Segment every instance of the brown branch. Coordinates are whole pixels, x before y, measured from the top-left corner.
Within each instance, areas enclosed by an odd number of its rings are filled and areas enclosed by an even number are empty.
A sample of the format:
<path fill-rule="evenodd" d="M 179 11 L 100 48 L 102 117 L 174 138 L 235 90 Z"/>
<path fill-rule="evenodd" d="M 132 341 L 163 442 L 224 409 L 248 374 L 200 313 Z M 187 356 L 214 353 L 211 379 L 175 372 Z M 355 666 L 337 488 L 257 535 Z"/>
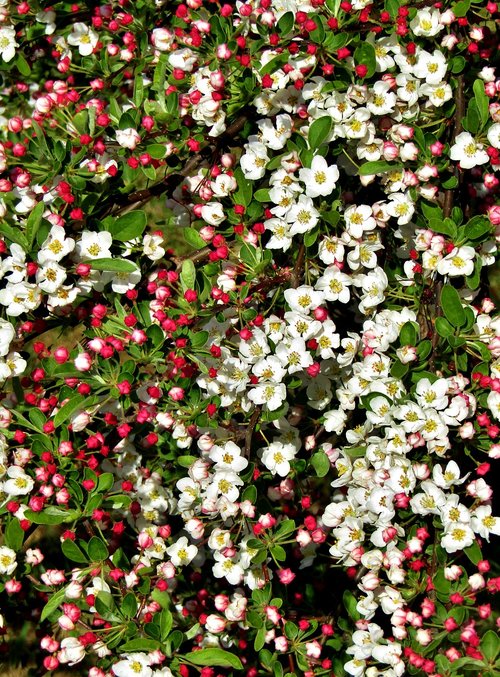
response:
<path fill-rule="evenodd" d="M 215 139 L 206 144 L 203 148 L 189 159 L 182 170 L 169 174 L 163 179 L 149 188 L 137 191 L 126 195 L 118 196 L 114 196 L 115 203 L 108 213 L 115 215 L 131 205 L 139 203 L 143 203 L 154 197 L 157 197 L 171 190 L 175 190 L 180 183 L 198 169 L 203 163 L 211 158 L 233 139 L 243 128 L 248 119 L 247 114 L 244 113 L 228 126 L 225 132 Z"/>
<path fill-rule="evenodd" d="M 244 455 L 248 458 L 250 454 L 253 435 L 260 416 L 261 411 L 261 407 L 256 407 L 249 422 L 245 435 L 245 440 Z"/>
<path fill-rule="evenodd" d="M 305 253 L 305 246 L 303 242 L 300 245 L 295 265 L 291 274 L 290 279 L 290 286 L 295 289 L 299 286 L 301 281 L 304 267 Z"/>

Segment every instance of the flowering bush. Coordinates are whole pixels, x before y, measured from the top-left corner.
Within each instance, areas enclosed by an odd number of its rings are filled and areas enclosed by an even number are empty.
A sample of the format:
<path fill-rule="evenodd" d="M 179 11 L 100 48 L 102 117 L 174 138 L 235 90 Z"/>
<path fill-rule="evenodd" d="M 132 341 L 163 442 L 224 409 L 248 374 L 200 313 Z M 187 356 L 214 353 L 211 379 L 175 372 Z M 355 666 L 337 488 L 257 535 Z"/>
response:
<path fill-rule="evenodd" d="M 62 669 L 90 677 L 145 677 L 237 675 L 435 676 L 500 674 L 500 646 L 491 596 L 500 589 L 489 538 L 500 533 L 487 474 L 500 453 L 500 324 L 488 293 L 488 276 L 500 239 L 499 181 L 494 172 L 500 167 L 500 81 L 496 73 L 498 7 L 492 1 L 384 2 L 324 0 L 174 1 L 55 2 L 0 2 L 0 67 L 2 78 L 0 173 L 0 428 L 0 619 L 3 659 L 43 674 Z"/>

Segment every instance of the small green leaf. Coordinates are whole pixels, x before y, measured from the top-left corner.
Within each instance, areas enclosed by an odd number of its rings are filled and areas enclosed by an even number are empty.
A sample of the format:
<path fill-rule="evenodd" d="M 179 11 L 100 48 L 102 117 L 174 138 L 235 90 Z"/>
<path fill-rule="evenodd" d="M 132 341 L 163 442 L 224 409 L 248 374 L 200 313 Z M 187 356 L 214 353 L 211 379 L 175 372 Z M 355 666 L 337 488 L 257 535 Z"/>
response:
<path fill-rule="evenodd" d="M 88 558 L 82 550 L 78 546 L 75 542 L 70 539 L 66 539 L 62 542 L 61 549 L 65 557 L 71 561 L 84 564 L 88 563 Z"/>
<path fill-rule="evenodd" d="M 4 541 L 6 546 L 17 552 L 21 549 L 23 543 L 24 537 L 24 531 L 21 526 L 19 520 L 14 516 L 9 522 L 5 531 Z"/>
<path fill-rule="evenodd" d="M 486 660 L 491 664 L 495 662 L 497 657 L 500 652 L 500 638 L 498 634 L 493 630 L 488 630 L 484 635 L 480 643 L 480 649 Z"/>
<path fill-rule="evenodd" d="M 400 341 L 401 345 L 415 346 L 417 342 L 417 331 L 415 323 L 410 322 L 406 322 L 401 329 L 400 334 Z"/>
<path fill-rule="evenodd" d="M 190 343 L 192 348 L 200 348 L 204 346 L 207 342 L 210 334 L 206 331 L 199 331 L 194 333 L 191 339 Z"/>
<path fill-rule="evenodd" d="M 448 218 L 444 219 L 436 218 L 430 218 L 429 221 L 429 229 L 437 233 L 446 235 L 454 241 L 457 237 L 457 226 L 452 220 Z"/>
<path fill-rule="evenodd" d="M 310 462 L 314 469 L 318 477 L 322 477 L 326 476 L 330 469 L 330 462 L 328 457 L 324 451 L 318 451 L 313 454 L 310 460 Z"/>
<path fill-rule="evenodd" d="M 473 240 L 481 238 L 484 235 L 492 233 L 492 225 L 490 221 L 485 217 L 478 214 L 468 221 L 463 228 L 464 228 L 467 239 Z"/>
<path fill-rule="evenodd" d="M 121 606 L 121 610 L 126 618 L 132 618 L 136 615 L 138 607 L 137 600 L 133 592 L 128 592 L 123 599 Z"/>
<path fill-rule="evenodd" d="M 210 667 L 214 666 L 224 668 L 232 668 L 236 670 L 243 670 L 243 666 L 240 659 L 233 653 L 217 648 L 207 648 L 195 651 L 181 657 L 192 664 L 199 666 L 203 666 Z"/>
<path fill-rule="evenodd" d="M 316 149 L 324 142 L 330 133 L 332 122 L 332 118 L 329 116 L 323 116 L 312 123 L 309 128 L 308 135 L 308 141 L 310 149 Z"/>
<path fill-rule="evenodd" d="M 206 242 L 203 239 L 199 234 L 197 230 L 191 227 L 187 227 L 183 229 L 184 238 L 189 245 L 195 249 L 199 250 L 206 246 Z"/>
<path fill-rule="evenodd" d="M 60 426 L 64 422 L 78 409 L 80 408 L 85 399 L 82 395 L 76 394 L 58 410 L 53 420 L 53 423 L 56 428 Z"/>
<path fill-rule="evenodd" d="M 191 259 L 187 259 L 183 261 L 180 276 L 181 283 L 184 290 L 190 289 L 194 289 L 195 284 L 196 280 L 196 269 L 194 263 Z"/>
<path fill-rule="evenodd" d="M 351 591 L 345 590 L 343 594 L 343 603 L 345 608 L 351 619 L 355 621 L 359 620 L 361 616 L 357 610 L 357 601 L 355 597 Z"/>
<path fill-rule="evenodd" d="M 119 647 L 120 653 L 131 652 L 144 652 L 148 653 L 156 650 L 160 648 L 160 644 L 157 640 L 142 638 L 137 638 L 127 642 Z"/>
<path fill-rule="evenodd" d="M 446 338 L 454 335 L 454 329 L 447 319 L 443 317 L 437 317 L 435 321 L 435 327 L 438 334 L 442 337 Z"/>
<path fill-rule="evenodd" d="M 20 230 L 12 228 L 10 225 L 4 222 L 0 224 L 0 234 L 6 237 L 9 241 L 19 245 L 27 252 L 30 248 L 26 237 Z"/>
<path fill-rule="evenodd" d="M 34 208 L 31 212 L 26 222 L 26 237 L 31 248 L 35 241 L 36 236 L 42 221 L 42 216 L 46 206 L 44 202 L 39 202 Z"/>
<path fill-rule="evenodd" d="M 485 92 L 484 82 L 480 79 L 476 79 L 473 84 L 474 98 L 477 108 L 479 115 L 480 120 L 483 127 L 487 122 L 489 118 L 489 99 Z"/>
<path fill-rule="evenodd" d="M 40 621 L 42 622 L 52 614 L 59 606 L 64 600 L 65 596 L 66 589 L 61 589 L 56 592 L 52 595 L 47 603 L 44 607 L 40 617 Z"/>
<path fill-rule="evenodd" d="M 111 472 L 107 472 L 102 474 L 98 477 L 97 491 L 101 493 L 107 492 L 113 485 L 115 480 L 115 476 Z"/>
<path fill-rule="evenodd" d="M 94 270 L 100 270 L 113 272 L 130 273 L 137 271 L 137 265 L 131 261 L 119 258 L 102 258 L 100 259 L 95 259 L 88 262 Z"/>
<path fill-rule="evenodd" d="M 237 167 L 234 172 L 234 177 L 237 183 L 237 190 L 232 195 L 235 203 L 247 207 L 250 203 L 252 199 L 252 182 L 246 179 L 240 167 Z"/>
<path fill-rule="evenodd" d="M 97 536 L 93 536 L 90 540 L 88 546 L 88 551 L 89 557 L 92 562 L 100 562 L 106 560 L 108 557 L 108 551 L 107 547 L 103 541 Z"/>
<path fill-rule="evenodd" d="M 73 522 L 81 516 L 81 510 L 59 508 L 56 506 L 50 506 L 41 512 L 37 512 L 27 509 L 24 515 L 26 519 L 35 524 L 54 525 L 65 523 Z"/>
<path fill-rule="evenodd" d="M 134 210 L 118 218 L 109 226 L 108 230 L 112 235 L 114 240 L 125 242 L 132 240 L 141 236 L 147 224 L 147 219 L 145 213 L 140 210 Z"/>
<path fill-rule="evenodd" d="M 288 11 L 280 17 L 277 26 L 277 31 L 280 35 L 285 36 L 289 34 L 292 29 L 294 25 L 294 12 Z"/>
<path fill-rule="evenodd" d="M 477 565 L 482 559 L 482 553 L 480 548 L 476 541 L 472 545 L 464 549 L 464 553 L 473 564 Z"/>
<path fill-rule="evenodd" d="M 456 289 L 448 284 L 443 286 L 441 293 L 440 304 L 443 311 L 444 315 L 453 327 L 460 327 L 466 323 L 466 315 L 459 295 Z"/>
<path fill-rule="evenodd" d="M 389 162 L 383 161 L 371 161 L 367 162 L 360 166 L 358 173 L 361 176 L 373 175 L 380 174 L 388 172 L 398 171 L 401 169 L 401 165 L 396 165 Z"/>
<path fill-rule="evenodd" d="M 354 52 L 354 61 L 356 65 L 365 65 L 367 69 L 366 77 L 368 78 L 374 75 L 376 68 L 376 58 L 375 49 L 372 44 L 365 42 L 361 42 Z"/>
<path fill-rule="evenodd" d="M 170 633 L 173 625 L 173 617 L 171 612 L 167 609 L 163 609 L 159 615 L 159 621 L 160 635 L 162 640 L 165 641 Z"/>

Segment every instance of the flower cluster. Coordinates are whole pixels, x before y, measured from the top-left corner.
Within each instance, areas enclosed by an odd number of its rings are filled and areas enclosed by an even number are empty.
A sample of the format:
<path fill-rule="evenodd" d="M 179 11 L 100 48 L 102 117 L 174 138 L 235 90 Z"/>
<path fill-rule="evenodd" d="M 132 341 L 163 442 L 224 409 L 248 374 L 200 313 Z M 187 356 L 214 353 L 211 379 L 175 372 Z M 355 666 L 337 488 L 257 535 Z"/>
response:
<path fill-rule="evenodd" d="M 61 668 L 89 677 L 216 677 L 233 674 L 313 677 L 498 674 L 500 649 L 493 595 L 500 591 L 500 577 L 492 559 L 500 524 L 489 471 L 500 455 L 500 329 L 490 281 L 500 239 L 500 77 L 496 69 L 498 8 L 495 2 L 346 2 L 337 0 L 119 1 L 105 5 L 0 1 L 0 68 L 2 75 L 0 130 L 0 591 L 0 660 L 56 673 Z M 28 649 L 17 656 L 20 636 Z"/>

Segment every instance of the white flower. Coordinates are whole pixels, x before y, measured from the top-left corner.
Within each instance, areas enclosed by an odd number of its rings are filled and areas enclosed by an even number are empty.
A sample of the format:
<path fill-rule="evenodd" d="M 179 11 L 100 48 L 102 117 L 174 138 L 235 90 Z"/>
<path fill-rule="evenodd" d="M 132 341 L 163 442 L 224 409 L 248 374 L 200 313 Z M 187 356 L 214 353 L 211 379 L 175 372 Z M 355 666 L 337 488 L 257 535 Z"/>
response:
<path fill-rule="evenodd" d="M 438 10 L 419 9 L 415 17 L 410 23 L 410 28 L 415 35 L 418 36 L 432 37 L 438 34 L 444 27 L 440 22 L 440 14 Z"/>
<path fill-rule="evenodd" d="M 3 483 L 3 491 L 10 496 L 25 495 L 32 491 L 34 484 L 34 480 L 28 475 L 27 475 L 22 467 L 15 465 L 13 465 L 8 468 L 7 473 L 8 480 Z"/>
<path fill-rule="evenodd" d="M 290 230 L 290 235 L 302 234 L 311 230 L 317 225 L 319 218 L 319 213 L 314 207 L 312 199 L 303 195 L 300 195 L 297 201 L 290 209 L 286 215 L 286 220 L 292 224 Z"/>
<path fill-rule="evenodd" d="M 414 68 L 414 74 L 417 78 L 425 80 L 427 85 L 436 85 L 442 82 L 445 76 L 447 68 L 447 62 L 446 58 L 442 52 L 436 49 L 432 54 L 422 49 L 418 54 L 417 62 Z"/>
<path fill-rule="evenodd" d="M 0 55 L 5 62 L 9 62 L 14 58 L 16 50 L 15 49 L 18 45 L 15 39 L 16 33 L 15 29 L 10 27 L 2 27 L 0 30 Z"/>
<path fill-rule="evenodd" d="M 172 545 L 166 549 L 166 552 L 169 556 L 173 565 L 177 567 L 180 566 L 184 566 L 190 563 L 194 558 L 197 555 L 198 549 L 195 545 L 189 544 L 188 539 L 184 536 L 182 536 Z"/>
<path fill-rule="evenodd" d="M 139 143 L 141 142 L 141 138 L 139 134 L 135 129 L 131 128 L 126 128 L 125 130 L 116 130 L 116 139 L 119 145 L 124 148 L 131 150 L 134 150 Z"/>
<path fill-rule="evenodd" d="M 43 243 L 38 253 L 37 258 L 38 262 L 43 265 L 50 261 L 53 262 L 58 262 L 63 258 L 74 250 L 75 246 L 75 241 L 71 238 L 66 237 L 65 229 L 61 226 L 53 226 L 50 231 L 46 239 Z"/>
<path fill-rule="evenodd" d="M 272 237 L 267 242 L 266 247 L 270 249 L 282 249 L 283 251 L 287 251 L 292 243 L 292 237 L 290 232 L 291 228 L 291 225 L 281 218 L 271 218 L 264 221 L 265 228 L 272 233 Z"/>
<path fill-rule="evenodd" d="M 358 239 L 362 237 L 364 232 L 373 230 L 376 226 L 376 222 L 373 216 L 372 208 L 368 205 L 351 205 L 344 211 L 344 218 L 347 232 L 354 238 Z"/>
<path fill-rule="evenodd" d="M 184 71 L 191 72 L 195 65 L 197 60 L 197 56 L 191 49 L 187 48 L 181 48 L 183 49 L 178 49 L 170 53 L 168 58 L 169 64 L 173 67 L 171 68 L 180 69 Z"/>
<path fill-rule="evenodd" d="M 345 427 L 347 420 L 347 415 L 343 409 L 339 409 L 337 410 L 331 410 L 325 414 L 324 423 L 325 430 L 328 432 L 333 432 L 338 435 L 342 433 Z"/>
<path fill-rule="evenodd" d="M 57 655 L 57 657 L 61 663 L 68 664 L 71 666 L 81 661 L 85 656 L 85 646 L 75 637 L 67 637 L 63 639 L 62 638 L 60 650 Z"/>
<path fill-rule="evenodd" d="M 78 47 L 80 56 L 89 56 L 94 50 L 98 42 L 98 34 L 81 22 L 76 22 L 72 28 L 72 33 L 68 36 L 67 40 L 70 45 Z"/>
<path fill-rule="evenodd" d="M 47 263 L 39 268 L 36 273 L 36 281 L 40 289 L 50 294 L 55 293 L 57 289 L 61 286 L 67 277 L 65 268 L 61 267 L 57 263 L 48 261 Z"/>
<path fill-rule="evenodd" d="M 345 249 L 340 239 L 336 237 L 324 237 L 321 241 L 319 247 L 318 256 L 322 262 L 328 265 L 334 264 L 343 261 Z"/>
<path fill-rule="evenodd" d="M 201 211 L 201 216 L 204 221 L 209 224 L 215 226 L 219 225 L 226 218 L 224 212 L 222 205 L 218 202 L 208 202 L 202 206 Z"/>
<path fill-rule="evenodd" d="M 462 276 L 467 276 L 471 275 L 474 269 L 474 261 L 476 253 L 473 247 L 469 246 L 463 246 L 461 247 L 455 247 L 449 254 L 439 261 L 437 268 L 438 273 L 442 275 L 447 275 L 451 277 Z"/>
<path fill-rule="evenodd" d="M 117 677 L 150 677 L 153 675 L 153 671 L 150 666 L 151 661 L 147 653 L 139 653 L 124 654 L 124 658 L 114 665 L 112 667 L 113 674 Z"/>
<path fill-rule="evenodd" d="M 403 225 L 409 223 L 414 213 L 414 203 L 409 194 L 409 191 L 404 193 L 395 193 L 388 196 L 390 201 L 387 205 L 387 213 L 397 219 L 398 225 Z"/>
<path fill-rule="evenodd" d="M 247 394 L 248 398 L 255 404 L 260 405 L 266 405 L 269 411 L 275 411 L 281 407 L 287 396 L 286 386 L 281 383 L 279 384 L 271 382 L 262 382 L 253 387 Z"/>
<path fill-rule="evenodd" d="M 129 290 L 134 288 L 140 281 L 142 276 L 140 270 L 136 269 L 135 271 L 129 272 L 107 272 L 102 274 L 101 281 L 103 285 L 111 282 L 112 290 L 118 294 L 124 294 Z"/>
<path fill-rule="evenodd" d="M 306 347 L 305 341 L 301 338 L 295 338 L 289 343 L 279 342 L 276 348 L 276 355 L 283 365 L 287 367 L 287 373 L 292 374 L 307 368 L 308 367 L 313 364 L 313 358 Z"/>
<path fill-rule="evenodd" d="M 473 544 L 475 538 L 474 533 L 469 525 L 462 523 L 452 524 L 444 533 L 440 543 L 441 547 L 445 549 L 449 554 L 468 547 Z"/>
<path fill-rule="evenodd" d="M 214 554 L 215 563 L 212 568 L 213 573 L 216 578 L 221 578 L 225 577 L 228 582 L 233 585 L 239 585 L 243 577 L 243 569 L 241 565 L 235 562 L 233 558 L 226 558 L 221 552 L 215 551 Z"/>
<path fill-rule="evenodd" d="M 351 285 L 351 277 L 341 271 L 335 264 L 327 267 L 323 276 L 318 279 L 316 283 L 315 288 L 323 292 L 325 300 L 330 301 L 338 301 L 345 304 L 349 302 L 350 296 L 349 286 Z"/>
<path fill-rule="evenodd" d="M 487 137 L 490 144 L 496 149 L 500 149 L 500 123 L 494 123 L 488 130 Z"/>
<path fill-rule="evenodd" d="M 240 160 L 240 165 L 246 179 L 253 181 L 261 178 L 264 176 L 269 159 L 266 146 L 262 143 L 256 140 L 250 142 L 251 136 L 249 142 L 245 147 L 246 152 L 242 156 Z M 258 137 L 252 137 L 255 139 Z"/>
<path fill-rule="evenodd" d="M 260 132 L 260 137 L 262 142 L 265 146 L 274 150 L 279 150 L 283 148 L 290 137 L 292 133 L 292 118 L 287 114 L 276 115 L 275 123 L 276 127 L 271 120 L 267 118 L 257 122 Z"/>
<path fill-rule="evenodd" d="M 143 249 L 144 253 L 149 259 L 153 261 L 157 261 L 164 257 L 166 251 L 163 245 L 164 241 L 162 236 L 153 234 L 146 234 L 143 239 Z"/>
<path fill-rule="evenodd" d="M 304 285 L 292 290 L 292 288 L 285 290 L 284 295 L 286 301 L 292 311 L 294 311 L 306 314 L 313 309 L 321 305 L 324 299 L 323 294 L 309 286 Z"/>
<path fill-rule="evenodd" d="M 367 107 L 370 112 L 375 115 L 384 115 L 393 111 L 397 100 L 396 94 L 390 91 L 391 87 L 389 83 L 383 81 L 379 81 L 374 84 L 371 92 L 370 93 L 370 98 L 367 103 Z"/>
<path fill-rule="evenodd" d="M 209 458 L 215 463 L 217 468 L 224 468 L 239 473 L 247 467 L 248 463 L 247 459 L 241 455 L 241 450 L 233 441 L 227 441 L 219 445 L 215 445 L 210 449 Z"/>
<path fill-rule="evenodd" d="M 40 290 L 35 284 L 24 283 L 10 284 L 0 291 L 0 303 L 5 306 L 7 315 L 16 317 L 36 308 L 40 305 L 42 296 Z"/>
<path fill-rule="evenodd" d="M 286 477 L 290 471 L 291 467 L 289 461 L 295 457 L 296 451 L 293 445 L 285 444 L 277 441 L 274 442 L 263 450 L 261 460 L 266 467 L 273 475 L 277 474 L 282 477 Z"/>
<path fill-rule="evenodd" d="M 305 191 L 307 196 L 312 198 L 320 196 L 329 196 L 333 191 L 339 178 L 339 172 L 336 165 L 329 165 L 322 156 L 316 155 L 312 160 L 310 169 L 306 168 L 299 169 L 299 178 L 305 185 Z"/>
<path fill-rule="evenodd" d="M 488 541 L 491 533 L 495 535 L 500 535 L 500 518 L 491 515 L 492 510 L 491 506 L 479 506 L 472 514 L 471 524 L 473 531 Z"/>
<path fill-rule="evenodd" d="M 207 491 L 207 495 L 210 497 L 222 496 L 232 503 L 238 500 L 239 492 L 238 487 L 244 484 L 243 480 L 234 472 L 223 468 L 218 470 L 213 477 L 213 481 Z"/>
<path fill-rule="evenodd" d="M 15 570 L 17 566 L 16 555 L 15 551 L 5 546 L 0 546 L 0 574 L 4 574 L 10 576 Z"/>
<path fill-rule="evenodd" d="M 461 168 L 468 169 L 487 163 L 489 161 L 489 157 L 482 144 L 476 142 L 473 136 L 467 132 L 462 132 L 455 138 L 455 142 L 450 151 L 450 158 L 455 161 L 458 161 Z"/>
<path fill-rule="evenodd" d="M 432 105 L 439 107 L 452 98 L 453 94 L 451 87 L 447 82 L 440 82 L 436 84 L 424 84 L 419 88 L 419 93 L 428 97 Z"/>
<path fill-rule="evenodd" d="M 15 330 L 13 325 L 9 322 L 1 318 L 0 319 L 0 356 L 5 356 L 9 351 L 11 343 L 15 335 Z"/>
<path fill-rule="evenodd" d="M 462 484 L 470 474 L 468 472 L 464 477 L 460 477 L 460 469 L 458 465 L 455 461 L 449 461 L 444 469 L 439 465 L 434 466 L 432 475 L 434 483 L 439 487 L 446 489 L 450 488 L 452 486 Z"/>
<path fill-rule="evenodd" d="M 81 259 L 98 259 L 111 257 L 110 248 L 112 244 L 112 236 L 108 231 L 95 232 L 84 230 L 81 235 L 81 239 L 76 243 L 76 252 Z"/>
<path fill-rule="evenodd" d="M 429 379 L 423 378 L 418 381 L 416 388 L 416 395 L 418 404 L 424 409 L 427 409 L 431 407 L 438 410 L 447 408 L 448 403 L 448 398 L 446 394 L 448 389 L 448 383 L 446 379 L 438 379 L 432 384 Z"/>

